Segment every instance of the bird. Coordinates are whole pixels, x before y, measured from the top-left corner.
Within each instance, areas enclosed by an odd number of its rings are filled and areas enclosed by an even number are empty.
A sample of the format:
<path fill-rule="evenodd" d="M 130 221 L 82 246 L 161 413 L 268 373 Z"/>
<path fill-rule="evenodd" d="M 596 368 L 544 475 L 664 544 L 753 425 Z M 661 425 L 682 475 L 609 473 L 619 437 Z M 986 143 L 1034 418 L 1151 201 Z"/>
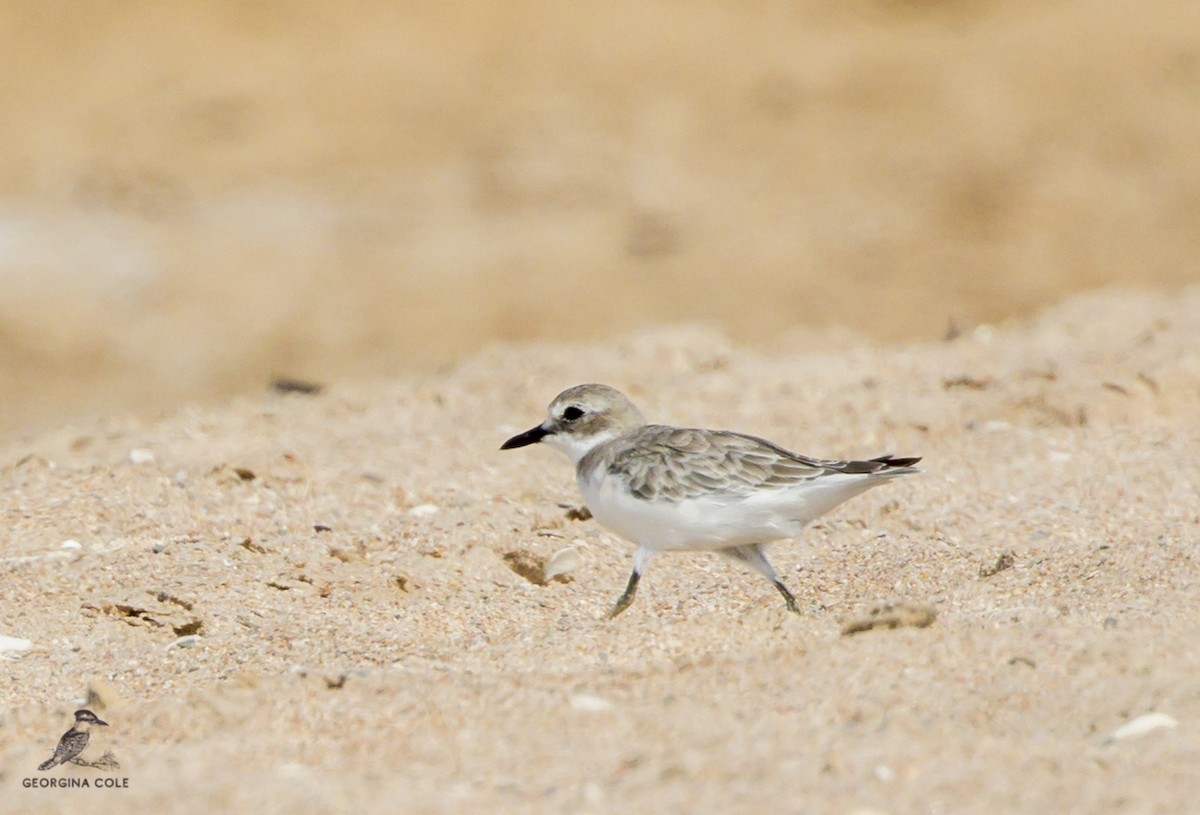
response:
<path fill-rule="evenodd" d="M 575 466 L 577 485 L 593 517 L 604 527 L 636 545 L 632 571 L 625 589 L 607 616 L 614 619 L 634 601 L 641 576 L 654 555 L 664 551 L 715 551 L 753 568 L 775 586 L 791 612 L 800 613 L 797 601 L 766 558 L 765 546 L 775 540 L 797 537 L 807 524 L 849 499 L 897 477 L 922 472 L 913 466 L 922 458 L 885 455 L 866 460 L 825 460 L 799 455 L 762 438 L 737 432 L 649 424 L 630 398 L 609 385 L 590 383 L 567 388 L 552 400 L 545 421 L 503 442 L 502 451 L 544 442 L 564 452 Z"/>
<path fill-rule="evenodd" d="M 58 765 L 77 759 L 87 747 L 90 739 L 90 729 L 91 725 L 108 726 L 106 722 L 102 721 L 91 711 L 87 709 L 78 709 L 74 715 L 74 724 L 60 739 L 52 757 L 38 766 L 39 771 L 46 771 Z"/>

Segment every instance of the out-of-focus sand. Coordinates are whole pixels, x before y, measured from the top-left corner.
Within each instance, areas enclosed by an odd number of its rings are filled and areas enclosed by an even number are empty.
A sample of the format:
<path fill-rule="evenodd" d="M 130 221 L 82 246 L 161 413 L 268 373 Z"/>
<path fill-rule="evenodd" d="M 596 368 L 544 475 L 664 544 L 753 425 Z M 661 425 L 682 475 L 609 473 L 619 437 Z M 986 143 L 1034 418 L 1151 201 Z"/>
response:
<path fill-rule="evenodd" d="M 440 375 L 336 385 L 319 397 L 260 396 L 210 408 L 189 407 L 153 423 L 121 418 L 64 428 L 0 448 L 0 634 L 34 641 L 23 660 L 0 663 L 0 801 L 4 812 L 476 812 L 1185 813 L 1200 799 L 1200 648 L 1196 648 L 1200 606 L 1200 288 L 1177 295 L 1109 291 L 1075 298 L 1025 324 L 976 331 L 946 343 L 748 351 L 705 329 L 640 332 L 610 344 L 494 346 Z M 599 619 L 626 579 L 630 547 L 559 508 L 578 501 L 567 463 L 549 449 L 498 452 L 501 440 L 533 423 L 560 387 L 590 379 L 626 388 L 654 419 L 751 431 L 814 455 L 924 454 L 927 472 L 857 498 L 772 556 L 807 612 L 792 617 L 766 582 L 712 555 L 664 556 L 652 565 L 635 606 L 616 621 Z M 111 725 L 94 748 L 113 750 L 128 790 L 24 789 L 93 683 L 103 682 L 97 710 Z M 840 636 L 840 625 L 883 600 L 930 604 L 939 615 L 932 627 Z M 571 544 L 584 556 L 571 584 L 533 585 L 510 570 L 502 556 L 517 549 L 545 557 Z M 1147 712 L 1173 716 L 1179 727 L 1108 743 L 1114 729 Z M 177 632 L 201 624 L 192 648 L 169 648 Z M 1006 552 L 1012 568 L 982 576 Z"/>
<path fill-rule="evenodd" d="M 494 339 L 597 340 L 648 325 L 708 319 L 744 342 L 768 344 L 796 326 L 848 326 L 876 338 L 936 339 L 952 318 L 966 326 L 1029 314 L 1073 292 L 1113 283 L 1152 287 L 1200 280 L 1200 3 L 1175 0 L 1134 5 L 1083 0 L 664 2 L 359 2 L 52 3 L 0 0 L 0 430 L 10 436 L 81 416 L 161 408 L 253 390 L 281 372 L 329 381 L 434 369 Z"/>

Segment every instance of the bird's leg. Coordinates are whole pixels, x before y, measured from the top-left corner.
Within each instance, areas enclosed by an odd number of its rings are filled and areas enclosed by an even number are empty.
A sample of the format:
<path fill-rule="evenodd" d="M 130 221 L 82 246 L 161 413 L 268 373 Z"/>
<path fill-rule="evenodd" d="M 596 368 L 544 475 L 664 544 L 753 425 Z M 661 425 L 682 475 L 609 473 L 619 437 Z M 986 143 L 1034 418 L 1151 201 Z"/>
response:
<path fill-rule="evenodd" d="M 631 574 L 625 590 L 609 613 L 608 615 L 609 619 L 614 618 L 620 614 L 629 607 L 635 598 L 637 586 L 640 579 L 640 574 L 635 568 Z"/>
<path fill-rule="evenodd" d="M 639 546 L 634 555 L 634 566 L 625 590 L 609 613 L 608 619 L 615 618 L 630 606 L 634 600 L 641 575 L 653 554 L 653 550 Z"/>
<path fill-rule="evenodd" d="M 798 614 L 801 614 L 794 597 L 781 580 L 777 578 L 772 582 L 776 588 L 784 598 L 786 602 L 788 611 Z"/>
<path fill-rule="evenodd" d="M 794 597 L 780 579 L 766 557 L 762 544 L 748 544 L 721 550 L 723 554 L 747 564 L 771 581 L 774 586 L 784 598 L 789 611 L 797 614 L 801 613 Z"/>

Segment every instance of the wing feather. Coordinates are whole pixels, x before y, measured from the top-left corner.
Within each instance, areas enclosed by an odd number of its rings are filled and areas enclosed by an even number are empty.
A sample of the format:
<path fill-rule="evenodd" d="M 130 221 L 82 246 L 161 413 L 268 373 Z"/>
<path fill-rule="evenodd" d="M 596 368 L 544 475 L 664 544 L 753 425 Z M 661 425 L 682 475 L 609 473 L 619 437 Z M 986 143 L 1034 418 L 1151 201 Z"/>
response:
<path fill-rule="evenodd" d="M 604 451 L 605 457 L 612 457 L 607 469 L 626 480 L 632 493 L 640 498 L 675 502 L 719 494 L 734 499 L 765 491 L 783 490 L 833 474 L 893 476 L 915 471 L 910 466 L 920 459 L 883 456 L 867 461 L 820 460 L 796 454 L 758 437 L 727 431 L 711 431 L 655 425 L 649 425 L 611 443 L 616 448 Z M 580 467 L 588 469 L 600 462 L 584 460 Z"/>
<path fill-rule="evenodd" d="M 720 493 L 734 498 L 765 490 L 784 489 L 838 470 L 840 462 L 819 461 L 794 454 L 760 438 L 726 431 L 706 431 L 658 426 L 647 426 L 621 441 L 619 449 L 613 451 L 609 471 L 625 478 L 634 494 L 643 499 L 677 501 Z"/>

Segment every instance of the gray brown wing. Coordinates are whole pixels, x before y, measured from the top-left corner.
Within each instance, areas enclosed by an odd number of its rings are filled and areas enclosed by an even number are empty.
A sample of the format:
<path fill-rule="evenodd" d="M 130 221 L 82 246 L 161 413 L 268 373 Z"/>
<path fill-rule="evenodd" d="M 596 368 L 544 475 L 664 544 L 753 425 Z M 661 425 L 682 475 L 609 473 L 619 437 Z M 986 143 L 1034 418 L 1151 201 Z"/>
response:
<path fill-rule="evenodd" d="M 793 454 L 762 439 L 730 432 L 718 432 L 648 425 L 616 453 L 608 469 L 625 477 L 633 494 L 645 499 L 677 501 L 718 493 L 737 496 L 772 488 L 785 488 L 830 472 L 825 463 Z"/>
<path fill-rule="evenodd" d="M 910 472 L 909 466 L 920 459 L 885 456 L 866 461 L 819 460 L 796 454 L 758 437 L 726 431 L 707 431 L 651 425 L 639 431 L 615 452 L 609 470 L 625 477 L 633 494 L 645 499 L 679 501 L 719 493 L 735 497 L 766 490 L 790 488 L 800 483 L 836 473 L 869 475 L 874 474 Z"/>

